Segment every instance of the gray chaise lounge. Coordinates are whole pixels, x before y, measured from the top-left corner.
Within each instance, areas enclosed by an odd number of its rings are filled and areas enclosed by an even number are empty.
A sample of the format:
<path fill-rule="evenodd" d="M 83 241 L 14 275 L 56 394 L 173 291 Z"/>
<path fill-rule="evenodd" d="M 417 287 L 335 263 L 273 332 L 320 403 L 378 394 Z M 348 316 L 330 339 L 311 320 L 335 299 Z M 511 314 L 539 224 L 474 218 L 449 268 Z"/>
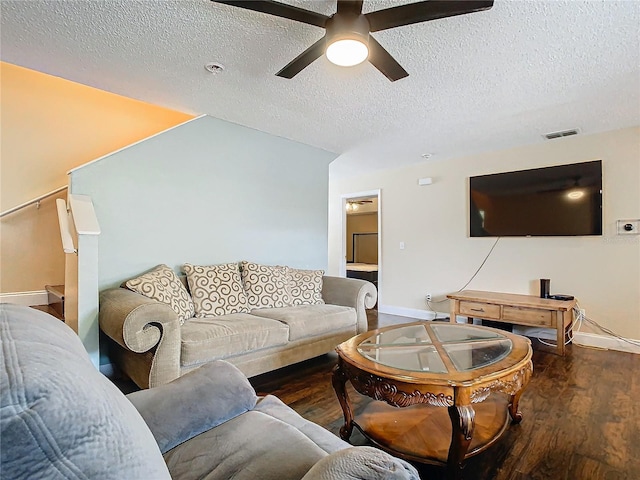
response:
<path fill-rule="evenodd" d="M 258 397 L 244 376 L 232 365 L 223 361 L 213 362 L 166 385 L 125 396 L 108 380 L 95 369 L 76 334 L 66 325 L 50 315 L 23 306 L 0 304 L 0 471 L 3 478 L 15 480 L 40 479 L 160 480 L 164 479 L 251 480 L 330 480 L 334 479 L 391 480 L 420 480 L 412 465 L 370 447 L 352 447 L 321 427 L 304 419 L 273 396 Z"/>

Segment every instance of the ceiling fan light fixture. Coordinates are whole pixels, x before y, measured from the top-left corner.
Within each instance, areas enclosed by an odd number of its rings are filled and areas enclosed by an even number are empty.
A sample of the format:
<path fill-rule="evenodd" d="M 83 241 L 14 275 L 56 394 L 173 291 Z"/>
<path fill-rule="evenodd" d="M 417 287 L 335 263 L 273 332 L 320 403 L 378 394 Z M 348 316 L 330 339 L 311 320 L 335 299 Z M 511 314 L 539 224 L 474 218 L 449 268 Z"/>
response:
<path fill-rule="evenodd" d="M 368 57 L 369 51 L 367 45 L 358 39 L 347 39 L 338 40 L 330 44 L 326 50 L 326 56 L 329 61 L 335 65 L 348 67 L 357 65 L 365 61 Z"/>
<path fill-rule="evenodd" d="M 330 62 L 340 66 L 355 66 L 367 60 L 369 53 L 369 23 L 364 15 L 355 15 L 345 14 L 343 15 L 335 15 L 328 20 L 326 26 L 326 48 L 325 53 L 327 58 Z"/>

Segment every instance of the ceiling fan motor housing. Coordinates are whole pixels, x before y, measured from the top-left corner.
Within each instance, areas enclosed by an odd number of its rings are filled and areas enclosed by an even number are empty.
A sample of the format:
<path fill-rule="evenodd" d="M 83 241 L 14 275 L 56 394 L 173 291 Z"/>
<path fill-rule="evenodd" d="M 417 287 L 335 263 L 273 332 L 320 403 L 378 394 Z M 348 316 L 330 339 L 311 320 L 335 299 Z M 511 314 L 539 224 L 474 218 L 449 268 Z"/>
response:
<path fill-rule="evenodd" d="M 325 27 L 326 29 L 326 47 L 339 40 L 350 39 L 357 40 L 367 46 L 369 42 L 369 34 L 370 26 L 368 20 L 364 15 L 342 14 L 336 14 L 327 20 Z"/>

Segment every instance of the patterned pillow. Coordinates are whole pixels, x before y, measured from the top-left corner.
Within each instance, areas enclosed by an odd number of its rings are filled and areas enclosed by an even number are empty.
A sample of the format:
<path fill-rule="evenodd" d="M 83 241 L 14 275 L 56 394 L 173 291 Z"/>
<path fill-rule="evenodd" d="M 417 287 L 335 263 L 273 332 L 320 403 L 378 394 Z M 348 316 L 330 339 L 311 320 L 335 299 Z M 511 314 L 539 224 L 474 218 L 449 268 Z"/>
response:
<path fill-rule="evenodd" d="M 157 266 L 152 270 L 138 277 L 128 280 L 125 284 L 126 288 L 152 299 L 168 305 L 176 312 L 181 324 L 194 316 L 194 304 L 188 292 L 178 277 L 172 269 L 166 265 L 162 264 Z"/>
<path fill-rule="evenodd" d="M 288 267 L 284 266 L 268 266 L 242 261 L 242 281 L 248 300 L 250 309 L 259 308 L 279 308 L 293 305 L 292 301 L 289 283 Z"/>
<path fill-rule="evenodd" d="M 289 268 L 289 282 L 292 298 L 293 305 L 306 305 L 321 304 L 325 303 L 322 297 L 322 291 L 324 270 L 302 270 Z"/>
<path fill-rule="evenodd" d="M 249 311 L 246 294 L 243 288 L 238 265 L 233 263 L 208 266 L 195 266 L 187 263 L 183 266 L 195 306 L 196 318 L 209 317 L 237 313 L 245 313 Z"/>

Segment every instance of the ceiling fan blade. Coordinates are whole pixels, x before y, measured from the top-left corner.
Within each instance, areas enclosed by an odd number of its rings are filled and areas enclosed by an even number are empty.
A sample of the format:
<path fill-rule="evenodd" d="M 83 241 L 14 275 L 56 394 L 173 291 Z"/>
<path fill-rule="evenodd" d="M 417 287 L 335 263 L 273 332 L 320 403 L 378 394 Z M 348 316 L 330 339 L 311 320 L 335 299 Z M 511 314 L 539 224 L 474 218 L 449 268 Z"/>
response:
<path fill-rule="evenodd" d="M 281 77 L 291 79 L 314 61 L 323 55 L 325 50 L 325 37 L 323 37 L 307 49 L 292 61 L 275 74 Z"/>
<path fill-rule="evenodd" d="M 420 2 L 407 4 L 376 11 L 368 13 L 365 15 L 370 25 L 370 31 L 374 32 L 396 27 L 443 18 L 486 10 L 493 6 L 493 0 L 428 0 Z"/>
<path fill-rule="evenodd" d="M 369 36 L 369 54 L 368 61 L 372 64 L 392 82 L 408 76 L 409 75 L 406 71 L 372 36 Z"/>
<path fill-rule="evenodd" d="M 329 17 L 316 12 L 303 9 L 293 6 L 269 0 L 211 0 L 214 2 L 234 6 L 275 16 L 285 18 L 312 25 L 324 28 L 325 24 Z"/>
<path fill-rule="evenodd" d="M 337 13 L 341 14 L 348 13 L 359 15 L 362 13 L 363 0 L 337 0 Z"/>

